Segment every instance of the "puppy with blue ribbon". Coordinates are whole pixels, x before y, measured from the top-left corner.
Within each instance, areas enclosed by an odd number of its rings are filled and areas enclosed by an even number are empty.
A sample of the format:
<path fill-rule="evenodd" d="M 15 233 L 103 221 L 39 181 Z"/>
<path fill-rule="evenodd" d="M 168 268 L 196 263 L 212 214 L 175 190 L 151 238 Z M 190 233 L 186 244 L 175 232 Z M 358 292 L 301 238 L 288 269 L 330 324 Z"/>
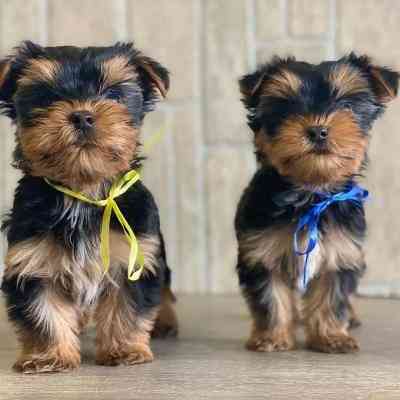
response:
<path fill-rule="evenodd" d="M 359 323 L 350 299 L 356 291 L 359 279 L 365 270 L 363 246 L 366 229 L 364 205 L 369 193 L 359 186 L 358 179 L 365 170 L 371 126 L 382 115 L 387 103 L 397 95 L 399 74 L 391 69 L 374 65 L 368 57 L 351 54 L 336 61 L 327 61 L 316 65 L 297 61 L 293 58 L 282 59 L 277 57 L 239 80 L 242 100 L 248 112 L 248 124 L 253 132 L 258 169 L 242 196 L 237 209 L 235 224 L 238 247 L 237 272 L 241 289 L 252 315 L 253 323 L 247 349 L 266 352 L 290 350 L 296 347 L 296 326 L 300 321 L 305 328 L 307 348 L 328 353 L 346 353 L 358 351 L 360 346 L 348 330 Z"/>

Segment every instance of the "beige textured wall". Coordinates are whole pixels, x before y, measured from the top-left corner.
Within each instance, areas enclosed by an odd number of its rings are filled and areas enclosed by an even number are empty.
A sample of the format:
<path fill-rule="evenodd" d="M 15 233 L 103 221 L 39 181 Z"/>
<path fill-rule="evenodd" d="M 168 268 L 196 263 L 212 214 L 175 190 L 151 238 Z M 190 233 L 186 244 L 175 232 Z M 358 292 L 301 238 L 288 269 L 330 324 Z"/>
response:
<path fill-rule="evenodd" d="M 0 52 L 4 55 L 21 39 L 32 39 L 44 44 L 107 44 L 120 40 L 135 40 L 139 46 L 168 66 L 172 74 L 172 87 L 169 98 L 146 122 L 144 130 L 146 136 L 165 126 L 166 132 L 163 141 L 150 153 L 145 170 L 145 181 L 155 194 L 161 209 L 162 223 L 167 239 L 170 262 L 175 272 L 175 285 L 180 291 L 217 292 L 233 292 L 237 287 L 234 273 L 235 247 L 232 225 L 234 211 L 238 197 L 255 167 L 249 135 L 235 82 L 238 76 L 274 54 L 292 54 L 310 61 L 333 58 L 353 49 L 371 54 L 378 61 L 400 69 L 400 2 L 396 0 L 123 0 L 0 0 Z M 368 248 L 369 272 L 362 289 L 363 293 L 400 294 L 400 253 L 399 232 L 400 165 L 399 148 L 400 101 L 396 101 L 376 128 L 371 150 L 371 164 L 367 184 L 373 194 L 368 210 L 370 229 Z M 17 174 L 9 165 L 13 142 L 12 130 L 3 117 L 0 121 L 0 180 L 1 184 L 0 203 L 2 212 L 9 207 Z"/>

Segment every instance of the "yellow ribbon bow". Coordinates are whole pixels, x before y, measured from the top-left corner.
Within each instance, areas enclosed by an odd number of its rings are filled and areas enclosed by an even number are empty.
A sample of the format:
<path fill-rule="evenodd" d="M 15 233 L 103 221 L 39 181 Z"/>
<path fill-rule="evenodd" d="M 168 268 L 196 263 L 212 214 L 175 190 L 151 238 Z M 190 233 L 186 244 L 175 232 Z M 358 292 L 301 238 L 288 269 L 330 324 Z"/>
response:
<path fill-rule="evenodd" d="M 100 253 L 105 272 L 107 274 L 110 264 L 110 251 L 109 244 L 110 224 L 111 216 L 113 211 L 122 227 L 126 238 L 130 245 L 130 249 L 128 265 L 128 280 L 135 281 L 139 279 L 144 267 L 144 257 L 140 250 L 137 239 L 132 229 L 116 203 L 115 199 L 126 192 L 130 187 L 140 180 L 140 175 L 136 170 L 131 170 L 125 174 L 118 180 L 113 183 L 111 187 L 107 198 L 102 200 L 96 200 L 90 199 L 81 193 L 73 191 L 62 186 L 54 184 L 45 178 L 46 182 L 55 189 L 63 193 L 87 203 L 101 207 L 105 207 L 103 215 L 100 236 Z M 134 268 L 138 265 L 138 269 Z"/>

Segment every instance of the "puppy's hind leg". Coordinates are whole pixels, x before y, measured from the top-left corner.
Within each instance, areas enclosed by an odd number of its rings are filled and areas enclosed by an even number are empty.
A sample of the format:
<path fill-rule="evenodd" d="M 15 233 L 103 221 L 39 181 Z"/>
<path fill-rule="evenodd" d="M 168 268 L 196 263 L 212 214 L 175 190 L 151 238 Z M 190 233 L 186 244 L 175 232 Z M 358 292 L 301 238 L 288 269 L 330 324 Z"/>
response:
<path fill-rule="evenodd" d="M 362 324 L 361 320 L 355 310 L 354 305 L 351 299 L 349 297 L 348 302 L 349 322 L 349 329 L 355 329 L 361 326 Z"/>
<path fill-rule="evenodd" d="M 162 268 L 165 272 L 164 286 L 161 293 L 161 304 L 152 334 L 152 338 L 160 338 L 177 337 L 178 333 L 178 321 L 174 305 L 176 299 L 170 287 L 171 285 L 171 272 L 167 265 L 164 258 L 159 262 L 164 264 L 165 268 Z"/>

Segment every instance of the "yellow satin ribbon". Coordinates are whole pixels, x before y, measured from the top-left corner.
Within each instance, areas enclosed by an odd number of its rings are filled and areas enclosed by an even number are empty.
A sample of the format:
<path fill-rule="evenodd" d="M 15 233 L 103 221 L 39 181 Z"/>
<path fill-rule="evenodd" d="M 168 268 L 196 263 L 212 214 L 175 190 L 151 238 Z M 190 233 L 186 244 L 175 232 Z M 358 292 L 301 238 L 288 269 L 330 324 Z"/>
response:
<path fill-rule="evenodd" d="M 67 195 L 80 200 L 84 202 L 105 208 L 103 213 L 100 236 L 100 253 L 105 272 L 108 272 L 110 264 L 110 248 L 109 244 L 110 228 L 110 222 L 113 211 L 123 229 L 126 238 L 130 246 L 130 250 L 128 262 L 128 280 L 135 281 L 139 279 L 144 267 L 144 257 L 140 250 L 137 239 L 131 227 L 123 215 L 114 199 L 125 193 L 130 187 L 140 180 L 140 174 L 135 170 L 131 170 L 125 174 L 118 180 L 113 183 L 111 187 L 107 198 L 102 200 L 94 200 L 87 197 L 80 192 L 76 192 L 62 186 L 53 183 L 46 178 L 45 181 L 53 188 Z M 136 269 L 136 264 L 139 267 Z"/>

